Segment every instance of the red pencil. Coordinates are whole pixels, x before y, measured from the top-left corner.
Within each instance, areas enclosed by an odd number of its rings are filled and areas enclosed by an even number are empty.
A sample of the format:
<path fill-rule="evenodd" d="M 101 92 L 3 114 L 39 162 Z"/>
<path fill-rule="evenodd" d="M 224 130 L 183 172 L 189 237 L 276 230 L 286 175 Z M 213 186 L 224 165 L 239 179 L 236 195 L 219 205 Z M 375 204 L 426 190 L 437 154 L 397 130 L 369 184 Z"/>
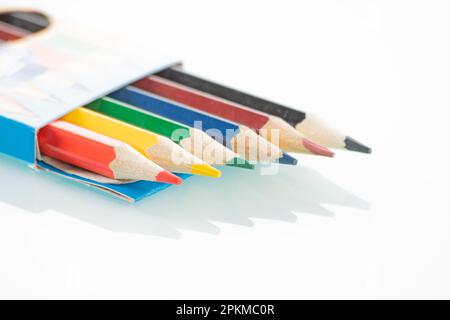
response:
<path fill-rule="evenodd" d="M 5 41 L 11 41 L 23 38 L 24 37 L 30 33 L 23 30 L 6 23 L 0 21 L 0 40 Z"/>
<path fill-rule="evenodd" d="M 156 76 L 152 76 L 143 79 L 133 84 L 134 86 L 165 98 L 228 120 L 240 124 L 244 125 L 256 131 L 269 141 L 279 146 L 286 151 L 306 153 L 310 153 L 318 155 L 331 157 L 335 154 L 329 150 L 311 141 L 280 118 L 258 112 L 234 103 L 176 83 Z"/>
<path fill-rule="evenodd" d="M 180 184 L 182 179 L 165 170 L 142 155 L 127 144 L 122 142 L 77 126 L 64 121 L 57 121 L 46 126 L 40 130 L 38 135 L 39 149 L 42 154 L 101 175 L 107 177 L 115 179 L 156 181 L 173 184 Z"/>

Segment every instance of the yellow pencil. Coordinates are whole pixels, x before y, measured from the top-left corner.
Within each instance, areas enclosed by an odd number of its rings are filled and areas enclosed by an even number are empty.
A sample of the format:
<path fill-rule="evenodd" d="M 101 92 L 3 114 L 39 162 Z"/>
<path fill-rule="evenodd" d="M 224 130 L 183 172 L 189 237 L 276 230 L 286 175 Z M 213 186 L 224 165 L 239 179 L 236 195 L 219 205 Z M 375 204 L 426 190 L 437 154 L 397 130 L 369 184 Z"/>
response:
<path fill-rule="evenodd" d="M 85 108 L 80 108 L 61 118 L 65 121 L 127 143 L 139 152 L 165 169 L 173 172 L 194 174 L 213 177 L 217 178 L 221 175 L 220 171 L 204 162 L 185 150 L 169 139 L 126 123 Z"/>

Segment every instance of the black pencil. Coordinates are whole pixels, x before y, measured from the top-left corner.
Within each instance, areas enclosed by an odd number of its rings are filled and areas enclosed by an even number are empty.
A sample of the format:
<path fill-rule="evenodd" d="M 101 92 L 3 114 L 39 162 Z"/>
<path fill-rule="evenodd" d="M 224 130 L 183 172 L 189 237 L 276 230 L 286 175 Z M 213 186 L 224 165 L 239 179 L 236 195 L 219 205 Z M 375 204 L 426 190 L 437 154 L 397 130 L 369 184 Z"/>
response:
<path fill-rule="evenodd" d="M 347 135 L 341 133 L 313 115 L 272 102 L 213 82 L 190 74 L 178 68 L 170 68 L 157 73 L 158 76 L 203 92 L 240 104 L 249 108 L 275 116 L 280 117 L 295 128 L 317 143 L 324 146 L 332 148 L 343 149 L 365 153 L 371 153 L 371 149 Z"/>
<path fill-rule="evenodd" d="M 48 19 L 42 14 L 37 12 L 31 11 L 24 11 L 22 12 L 18 11 L 11 12 L 0 13 L 0 21 L 31 33 L 35 33 L 44 29 L 49 25 Z"/>

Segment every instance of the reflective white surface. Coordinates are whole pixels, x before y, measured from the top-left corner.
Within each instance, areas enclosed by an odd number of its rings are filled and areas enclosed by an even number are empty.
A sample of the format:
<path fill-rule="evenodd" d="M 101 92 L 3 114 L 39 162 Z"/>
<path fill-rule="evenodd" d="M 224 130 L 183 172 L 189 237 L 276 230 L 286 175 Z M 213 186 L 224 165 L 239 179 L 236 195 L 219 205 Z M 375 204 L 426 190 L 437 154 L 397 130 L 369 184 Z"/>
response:
<path fill-rule="evenodd" d="M 105 29 L 109 23 L 111 32 L 124 33 L 134 31 L 134 35 L 161 45 L 183 58 L 188 69 L 261 95 L 315 112 L 373 148 L 374 153 L 370 156 L 341 152 L 332 160 L 299 155 L 300 167 L 283 167 L 277 176 L 261 176 L 256 172 L 226 168 L 221 180 L 193 177 L 180 187 L 175 187 L 135 205 L 128 204 L 102 193 L 46 173 L 33 171 L 14 159 L 0 155 L 0 297 L 77 298 L 449 298 L 450 203 L 448 189 L 450 154 L 448 150 L 449 124 L 450 25 L 447 2 L 393 1 L 300 2 L 228 1 L 221 4 L 205 1 L 190 3 L 179 1 L 126 1 L 127 5 L 108 1 L 79 1 L 68 3 L 41 0 L 39 5 L 53 9 L 65 17 Z M 17 0 L 0 2 L 16 6 Z M 101 11 L 107 3 L 108 12 Z"/>

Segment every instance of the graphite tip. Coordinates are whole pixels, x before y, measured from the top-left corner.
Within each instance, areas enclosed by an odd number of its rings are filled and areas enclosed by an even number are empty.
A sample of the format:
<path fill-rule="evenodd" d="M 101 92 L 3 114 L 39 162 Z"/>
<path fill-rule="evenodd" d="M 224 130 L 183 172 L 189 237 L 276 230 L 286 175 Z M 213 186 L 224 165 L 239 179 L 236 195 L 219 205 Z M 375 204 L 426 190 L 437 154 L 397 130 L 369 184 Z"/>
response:
<path fill-rule="evenodd" d="M 306 139 L 304 139 L 303 142 L 304 147 L 309 150 L 312 154 L 328 157 L 334 157 L 334 152 L 333 152 L 327 148 L 326 148 L 315 143 L 310 140 Z"/>
<path fill-rule="evenodd" d="M 297 159 L 293 157 L 286 153 L 285 154 L 284 152 L 282 157 L 278 159 L 278 161 L 280 164 L 293 165 L 297 165 L 298 161 Z"/>
<path fill-rule="evenodd" d="M 182 179 L 179 177 L 173 174 L 168 171 L 161 171 L 156 177 L 156 181 L 165 183 L 179 185 L 182 183 Z"/>
<path fill-rule="evenodd" d="M 366 146 L 354 139 L 348 136 L 345 139 L 345 148 L 348 150 L 370 154 L 372 151 L 372 149 Z"/>

